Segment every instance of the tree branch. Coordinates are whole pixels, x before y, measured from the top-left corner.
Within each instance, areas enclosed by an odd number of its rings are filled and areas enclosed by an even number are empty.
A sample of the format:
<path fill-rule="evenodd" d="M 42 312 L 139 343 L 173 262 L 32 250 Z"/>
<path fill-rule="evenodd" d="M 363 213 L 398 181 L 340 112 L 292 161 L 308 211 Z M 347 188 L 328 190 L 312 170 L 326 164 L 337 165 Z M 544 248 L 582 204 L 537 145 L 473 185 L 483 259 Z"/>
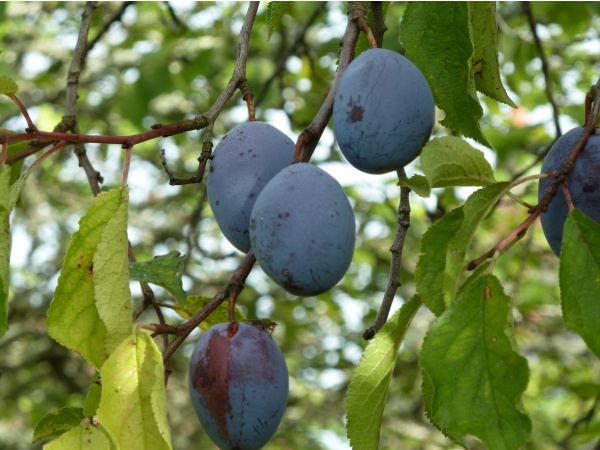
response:
<path fill-rule="evenodd" d="M 366 13 L 363 7 L 359 7 L 355 5 L 349 8 L 348 15 L 349 18 L 345 32 L 341 42 L 342 49 L 339 59 L 338 68 L 336 76 L 324 102 L 308 127 L 300 134 L 295 147 L 295 161 L 304 162 L 309 161 L 332 115 L 333 109 L 333 105 L 337 88 L 342 75 L 354 57 L 355 49 L 359 34 L 359 29 L 357 23 L 359 17 L 364 17 Z"/>
<path fill-rule="evenodd" d="M 411 211 L 409 199 L 410 188 L 405 187 L 400 187 L 400 199 L 397 213 L 398 217 L 398 224 L 394 240 L 390 249 L 391 254 L 390 269 L 388 283 L 381 305 L 376 318 L 372 326 L 363 333 L 363 339 L 370 340 L 381 329 L 388 319 L 389 313 L 398 288 L 401 284 L 400 280 L 401 266 L 404 243 L 410 224 L 410 215 Z M 404 168 L 397 171 L 399 179 L 406 178 Z"/>

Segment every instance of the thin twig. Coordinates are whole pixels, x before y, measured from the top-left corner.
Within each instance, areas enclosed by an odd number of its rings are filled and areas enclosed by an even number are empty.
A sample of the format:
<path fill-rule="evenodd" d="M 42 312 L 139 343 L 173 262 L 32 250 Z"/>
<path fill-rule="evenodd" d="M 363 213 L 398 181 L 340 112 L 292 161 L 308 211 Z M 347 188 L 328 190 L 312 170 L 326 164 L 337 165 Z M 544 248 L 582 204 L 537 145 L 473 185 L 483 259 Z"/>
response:
<path fill-rule="evenodd" d="M 583 133 L 563 163 L 560 171 L 551 184 L 546 190 L 542 199 L 535 208 L 530 211 L 530 215 L 507 236 L 487 252 L 467 264 L 467 270 L 473 270 L 486 260 L 493 257 L 498 253 L 503 253 L 511 246 L 514 240 L 518 239 L 524 235 L 529 227 L 548 207 L 560 187 L 565 181 L 568 175 L 573 168 L 576 159 L 585 146 L 590 135 L 594 134 L 600 110 L 600 78 L 597 83 L 592 87 L 588 93 L 594 100 L 593 106 L 585 124 Z"/>
<path fill-rule="evenodd" d="M 358 18 L 366 15 L 365 9 L 360 5 L 353 5 L 358 2 L 352 2 L 347 15 L 349 18 L 345 32 L 341 42 L 342 47 L 337 70 L 336 76 L 328 93 L 325 100 L 309 126 L 302 132 L 298 139 L 295 149 L 295 161 L 304 162 L 309 161 L 318 143 L 323 132 L 332 116 L 334 99 L 337 88 L 342 75 L 354 57 L 355 49 L 359 34 L 359 29 L 357 23 Z"/>
<path fill-rule="evenodd" d="M 405 187 L 401 187 L 400 192 L 400 199 L 397 213 L 398 217 L 398 224 L 394 240 L 390 249 L 391 254 L 390 269 L 388 283 L 385 293 L 376 318 L 372 326 L 364 332 L 363 338 L 367 340 L 371 339 L 381 329 L 388 319 L 389 313 L 398 288 L 401 284 L 400 280 L 401 266 L 404 243 L 410 224 L 410 215 L 411 211 L 409 199 L 410 188 Z M 407 178 L 404 169 L 397 170 L 398 179 Z"/>
<path fill-rule="evenodd" d="M 550 71 L 549 66 L 541 41 L 537 32 L 537 25 L 532 12 L 530 1 L 525 1 L 523 4 L 523 9 L 528 19 L 533 36 L 535 45 L 542 64 L 542 69 L 545 82 L 545 90 L 553 111 L 553 117 L 557 138 L 562 135 L 561 127 L 559 121 L 560 112 L 554 97 L 550 75 Z"/>

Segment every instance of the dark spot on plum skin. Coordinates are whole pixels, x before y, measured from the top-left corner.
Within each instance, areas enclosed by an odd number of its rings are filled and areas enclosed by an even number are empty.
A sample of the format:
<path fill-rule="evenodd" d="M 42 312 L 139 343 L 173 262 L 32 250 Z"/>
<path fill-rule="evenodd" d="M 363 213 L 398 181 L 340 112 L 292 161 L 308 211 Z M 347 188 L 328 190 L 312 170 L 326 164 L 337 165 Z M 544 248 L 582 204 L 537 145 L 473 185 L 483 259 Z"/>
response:
<path fill-rule="evenodd" d="M 588 193 L 592 193 L 596 191 L 596 186 L 591 184 L 586 184 L 583 188 L 583 192 Z"/>
<path fill-rule="evenodd" d="M 211 166 L 209 170 L 210 172 L 214 172 L 215 169 L 214 166 Z"/>
<path fill-rule="evenodd" d="M 362 107 L 354 105 L 352 109 L 350 114 L 350 118 L 351 122 L 355 122 L 362 121 L 363 117 L 364 110 Z"/>
<path fill-rule="evenodd" d="M 254 193 L 250 193 L 248 196 L 250 198 L 252 198 L 256 195 Z"/>
<path fill-rule="evenodd" d="M 278 218 L 282 219 L 285 218 L 287 218 L 291 215 L 287 212 L 285 213 L 278 213 Z"/>

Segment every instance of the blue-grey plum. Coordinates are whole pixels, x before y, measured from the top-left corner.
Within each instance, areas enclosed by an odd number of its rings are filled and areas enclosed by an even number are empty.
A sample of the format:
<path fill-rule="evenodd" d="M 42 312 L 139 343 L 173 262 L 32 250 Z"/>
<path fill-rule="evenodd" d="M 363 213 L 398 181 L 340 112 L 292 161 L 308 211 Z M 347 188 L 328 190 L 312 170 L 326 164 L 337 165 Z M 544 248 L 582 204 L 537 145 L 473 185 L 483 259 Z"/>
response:
<path fill-rule="evenodd" d="M 285 410 L 289 391 L 287 366 L 282 353 L 268 331 L 261 327 L 242 322 L 216 324 L 200 337 L 191 356 L 188 379 L 189 389 L 194 408 L 206 432 L 213 442 L 222 450 L 255 450 L 264 446 L 271 438 L 277 429 Z"/>
<path fill-rule="evenodd" d="M 228 132 L 215 148 L 206 183 L 210 206 L 219 228 L 232 245 L 246 254 L 251 248 L 248 231 L 250 216 L 254 202 L 263 188 L 272 177 L 285 167 L 292 164 L 295 144 L 290 138 L 273 126 L 264 122 L 248 122 L 238 125 Z"/>
<path fill-rule="evenodd" d="M 343 155 L 356 168 L 367 173 L 378 174 L 394 171 L 404 167 L 418 156 L 431 134 L 435 119 L 435 104 L 431 90 L 424 76 L 412 62 L 403 56 L 393 51 L 385 49 L 368 49 L 350 63 L 340 80 L 335 96 L 333 114 L 334 132 Z"/>
<path fill-rule="evenodd" d="M 569 193 L 574 207 L 579 209 L 596 221 L 600 223 L 600 135 L 591 135 L 575 162 L 572 170 L 566 180 Z M 549 205 L 547 211 L 541 214 L 540 219 L 545 236 L 551 248 L 556 255 L 560 255 L 564 224 L 568 215 L 569 211 L 564 192 L 561 186 Z M 584 132 L 583 127 L 577 127 L 564 134 L 553 145 L 544 160 L 541 172 L 560 171 L 563 162 Z M 541 201 L 547 188 L 552 184 L 553 178 L 540 179 L 538 187 L 538 199 Z"/>
<path fill-rule="evenodd" d="M 317 295 L 327 291 L 340 281 L 350 265 L 353 256 L 355 240 L 355 221 L 352 208 L 343 189 L 335 179 L 320 168 L 307 163 L 298 163 L 285 168 L 265 186 L 254 206 L 250 222 L 250 236 L 253 250 L 261 267 L 270 278 L 289 292 L 301 296 Z"/>

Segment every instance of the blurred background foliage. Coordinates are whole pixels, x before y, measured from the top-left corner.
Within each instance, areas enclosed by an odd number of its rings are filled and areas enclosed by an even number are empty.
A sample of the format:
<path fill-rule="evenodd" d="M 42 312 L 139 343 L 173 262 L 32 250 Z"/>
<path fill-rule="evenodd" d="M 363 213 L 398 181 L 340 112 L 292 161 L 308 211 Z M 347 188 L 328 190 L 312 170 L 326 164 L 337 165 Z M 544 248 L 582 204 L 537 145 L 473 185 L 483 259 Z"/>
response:
<path fill-rule="evenodd" d="M 387 283 L 391 244 L 397 223 L 398 188 L 392 176 L 371 176 L 360 173 L 344 161 L 328 127 L 312 160 L 335 176 L 346 189 L 356 212 L 358 235 L 355 257 L 349 272 L 337 287 L 319 297 L 295 298 L 276 286 L 256 266 L 238 302 L 250 319 L 268 317 L 279 324 L 274 334 L 287 360 L 291 378 L 290 403 L 279 430 L 267 449 L 348 449 L 344 427 L 344 396 L 348 382 L 366 344 L 361 333 L 372 323 Z M 78 118 L 82 133 L 110 135 L 140 133 L 155 123 L 169 123 L 201 114 L 209 108 L 233 74 L 239 33 L 248 3 L 234 2 L 101 2 L 95 12 L 90 39 L 92 45 L 80 80 Z M 69 240 L 93 195 L 74 154 L 67 149 L 47 160 L 30 176 L 12 220 L 12 289 L 8 332 L 0 342 L 0 449 L 30 449 L 33 426 L 48 411 L 64 406 L 81 406 L 93 372 L 80 357 L 55 343 L 45 332 L 45 318 Z M 499 46 L 502 78 L 511 98 L 520 106 L 516 110 L 480 96 L 485 112 L 481 126 L 494 150 L 484 150 L 500 181 L 538 173 L 542 156 L 558 135 L 583 122 L 585 93 L 600 75 L 600 5 L 592 2 L 499 2 L 498 6 Z M 600 449 L 600 364 L 578 336 L 563 330 L 557 279 L 558 261 L 545 242 L 538 224 L 499 261 L 494 271 L 512 297 L 519 348 L 529 360 L 531 377 L 523 402 L 534 423 L 529 449 Z M 129 179 L 131 198 L 129 235 L 139 262 L 175 250 L 189 256 L 183 286 L 191 294 L 211 297 L 222 287 L 243 256 L 223 239 L 210 213 L 204 184 L 171 187 L 158 157 L 161 148 L 177 177 L 190 177 L 195 171 L 204 133 L 193 132 L 135 146 Z M 335 73 L 338 48 L 346 23 L 346 3 L 294 2 L 269 40 L 263 2 L 251 36 L 247 76 L 254 90 L 258 120 L 269 121 L 295 140 L 322 104 Z M 1 2 L 0 7 L 0 73 L 18 81 L 20 96 L 39 128 L 50 131 L 62 118 L 67 71 L 77 37 L 83 4 L 78 2 Z M 433 315 L 423 307 L 417 315 L 400 350 L 384 416 L 381 449 L 453 449 L 451 442 L 429 424 L 423 413 L 417 357 L 419 346 Z M 198 336 L 195 332 L 175 355 L 167 392 L 174 447 L 179 450 L 214 448 L 201 429 L 187 394 L 187 363 Z M 404 250 L 402 280 L 393 311 L 414 293 L 414 270 L 423 233 L 441 215 L 462 203 L 471 189 L 436 189 L 428 200 L 411 194 L 412 220 Z M 507 198 L 500 202 L 475 236 L 471 256 L 476 258 L 526 218 L 526 210 Z M 119 146 L 87 145 L 88 156 L 103 177 L 105 190 L 119 183 L 123 156 Z M 238 92 L 215 123 L 214 143 L 236 124 L 247 120 L 247 109 Z M 405 4 L 401 2 L 388 5 L 384 47 L 402 52 L 398 30 Z M 0 98 L 0 127 L 21 131 L 26 125 L 13 102 Z M 537 184 L 531 181 L 514 191 L 527 202 L 536 203 Z M 530 17 L 535 21 L 544 54 L 542 58 L 533 38 Z M 142 303 L 139 285 L 131 284 L 135 310 Z M 165 304 L 174 302 L 165 291 L 155 287 L 156 294 Z M 408 175 L 419 171 L 418 160 L 407 168 Z M 156 317 L 147 313 L 140 320 L 155 323 Z M 543 64 L 547 64 L 550 86 L 545 83 Z M 553 98 L 560 115 L 554 115 L 549 95 Z M 171 324 L 182 321 L 176 315 L 168 314 Z M 437 126 L 434 136 L 451 132 Z"/>

